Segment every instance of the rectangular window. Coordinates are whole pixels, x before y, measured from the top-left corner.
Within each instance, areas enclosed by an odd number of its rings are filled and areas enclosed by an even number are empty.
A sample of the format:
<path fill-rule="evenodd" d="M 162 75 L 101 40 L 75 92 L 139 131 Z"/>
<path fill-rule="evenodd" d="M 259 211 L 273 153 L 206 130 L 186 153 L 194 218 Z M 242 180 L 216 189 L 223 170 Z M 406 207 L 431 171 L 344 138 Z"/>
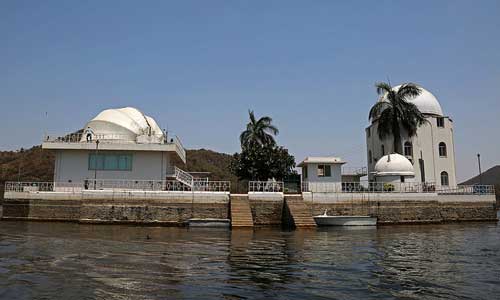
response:
<path fill-rule="evenodd" d="M 132 170 L 132 154 L 109 154 L 101 153 L 97 154 L 93 153 L 89 154 L 88 161 L 88 170 L 105 170 L 124 171 L 128 171 Z"/>
<path fill-rule="evenodd" d="M 318 177 L 331 177 L 331 166 L 329 165 L 318 165 L 317 173 Z"/>
<path fill-rule="evenodd" d="M 437 117 L 437 126 L 443 128 L 445 127 L 445 122 L 443 117 Z"/>

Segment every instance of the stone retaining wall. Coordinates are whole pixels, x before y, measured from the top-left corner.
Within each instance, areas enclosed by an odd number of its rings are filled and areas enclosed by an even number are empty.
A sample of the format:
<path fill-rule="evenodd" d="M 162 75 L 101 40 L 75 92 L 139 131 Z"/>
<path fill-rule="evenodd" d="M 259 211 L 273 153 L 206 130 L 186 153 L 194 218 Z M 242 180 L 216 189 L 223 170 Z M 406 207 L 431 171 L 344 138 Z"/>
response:
<path fill-rule="evenodd" d="M 206 218 L 229 219 L 229 194 L 212 195 L 208 198 L 204 195 L 193 195 L 193 193 L 185 193 L 189 195 L 166 194 L 162 196 L 157 194 L 143 195 L 136 195 L 130 194 L 125 197 L 120 197 L 115 194 L 113 198 L 100 193 L 91 193 L 82 195 L 78 198 L 73 196 L 64 197 L 61 193 L 51 195 L 34 193 L 29 196 L 23 197 L 28 199 L 5 199 L 3 219 L 12 220 L 74 221 L 92 223 L 124 223 L 182 225 L 191 218 Z"/>
<path fill-rule="evenodd" d="M 249 202 L 253 217 L 254 225 L 259 226 L 280 226 L 282 221 L 283 207 L 283 193 L 272 193 L 252 192 L 248 194 Z"/>
<path fill-rule="evenodd" d="M 305 203 L 310 208 L 313 215 L 323 214 L 328 208 L 328 215 L 371 215 L 377 217 L 379 224 L 418 223 L 432 223 L 458 221 L 491 221 L 497 219 L 494 196 L 482 195 L 483 196 L 471 195 L 452 195 L 420 194 L 416 195 L 408 194 L 373 194 L 369 195 L 363 194 L 331 194 L 325 193 L 321 194 L 317 193 L 313 195 L 305 195 Z"/>
<path fill-rule="evenodd" d="M 3 205 L 3 219 L 89 222 L 96 223 L 125 223 L 148 224 L 181 225 L 191 218 L 209 218 L 228 219 L 230 214 L 229 209 L 229 194 L 225 193 L 198 194 L 194 193 L 138 193 L 108 194 L 100 192 L 73 195 L 66 193 L 7 193 Z M 455 221 L 477 221 L 496 220 L 495 196 L 453 195 L 421 194 L 416 195 L 406 194 L 352 194 L 303 193 L 303 199 L 313 215 L 323 214 L 326 208 L 329 215 L 370 215 L 377 216 L 380 224 L 417 223 L 429 223 Z M 283 194 L 277 193 L 249 194 L 249 202 L 255 226 L 281 225 L 284 208 Z"/>

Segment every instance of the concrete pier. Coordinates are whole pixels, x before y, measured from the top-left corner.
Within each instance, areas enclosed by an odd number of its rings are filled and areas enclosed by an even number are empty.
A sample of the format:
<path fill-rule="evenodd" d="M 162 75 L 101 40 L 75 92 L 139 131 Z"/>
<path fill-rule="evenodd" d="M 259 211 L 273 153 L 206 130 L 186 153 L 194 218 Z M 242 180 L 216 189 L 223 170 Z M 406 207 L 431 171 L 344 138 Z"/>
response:
<path fill-rule="evenodd" d="M 48 192 L 6 192 L 3 204 L 3 220 L 63 221 L 106 224 L 123 223 L 170 226 L 182 226 L 190 219 L 231 219 L 230 193 L 221 192 L 122 192 L 108 193 L 104 191 L 87 191 L 80 193 Z M 377 217 L 380 224 L 431 223 L 466 221 L 497 221 L 495 195 L 440 195 L 433 193 L 420 194 L 400 193 L 305 193 L 295 196 L 302 198 L 305 210 L 312 216 L 322 214 L 328 208 L 328 215 L 369 215 Z M 280 226 L 287 222 L 285 204 L 285 198 L 291 196 L 280 193 L 249 193 L 246 199 L 249 207 L 248 216 L 251 211 L 253 226 Z"/>

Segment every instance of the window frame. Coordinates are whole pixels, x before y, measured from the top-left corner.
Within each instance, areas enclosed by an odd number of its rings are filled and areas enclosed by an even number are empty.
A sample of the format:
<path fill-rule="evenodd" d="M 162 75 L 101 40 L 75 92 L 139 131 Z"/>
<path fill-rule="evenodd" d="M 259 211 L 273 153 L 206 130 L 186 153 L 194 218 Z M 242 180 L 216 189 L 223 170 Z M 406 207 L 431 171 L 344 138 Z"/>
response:
<path fill-rule="evenodd" d="M 440 158 L 446 158 L 448 155 L 447 150 L 447 146 L 445 142 L 440 142 L 438 145 L 438 153 Z"/>
<path fill-rule="evenodd" d="M 331 165 L 327 164 L 318 164 L 317 167 L 317 177 L 321 178 L 326 177 L 332 177 L 331 174 Z M 322 174 L 320 174 L 320 170 L 322 170 Z"/>
<path fill-rule="evenodd" d="M 441 186 L 449 186 L 449 176 L 448 172 L 444 171 L 443 170 L 440 174 L 440 178 Z M 445 180 L 443 180 L 444 178 Z M 445 181 L 445 183 L 443 182 Z"/>
<path fill-rule="evenodd" d="M 132 171 L 133 167 L 133 153 L 119 153 L 113 152 L 115 153 L 88 153 L 88 170 L 91 171 Z M 115 159 L 115 165 L 111 168 L 106 166 L 106 160 L 112 160 Z M 124 157 L 128 158 L 129 162 L 126 161 L 126 167 L 120 167 L 121 161 Z"/>
<path fill-rule="evenodd" d="M 408 157 L 413 157 L 413 145 L 411 141 L 406 141 L 403 145 L 403 151 L 405 156 Z M 407 149 L 409 149 L 409 154 L 407 153 Z"/>
<path fill-rule="evenodd" d="M 437 117 L 436 120 L 436 124 L 438 128 L 445 128 L 445 118 L 443 117 Z"/>

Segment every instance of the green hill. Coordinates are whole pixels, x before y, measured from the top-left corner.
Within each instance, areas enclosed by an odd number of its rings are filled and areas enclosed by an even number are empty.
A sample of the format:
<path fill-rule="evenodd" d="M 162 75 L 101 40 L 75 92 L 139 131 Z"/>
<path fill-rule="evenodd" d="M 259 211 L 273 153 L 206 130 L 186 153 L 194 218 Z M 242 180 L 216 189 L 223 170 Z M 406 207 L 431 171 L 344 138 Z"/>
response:
<path fill-rule="evenodd" d="M 3 190 L 5 181 L 53 181 L 54 157 L 52 151 L 42 149 L 41 146 L 35 146 L 27 150 L 23 149 L 16 151 L 0 151 L 0 199 L 3 198 Z M 210 180 L 230 180 L 232 185 L 233 190 L 238 191 L 238 186 L 244 185 L 244 182 L 238 185 L 238 181 L 236 177 L 230 173 L 229 166 L 232 159 L 231 155 L 204 149 L 197 150 L 187 150 L 187 171 L 210 172 Z"/>

